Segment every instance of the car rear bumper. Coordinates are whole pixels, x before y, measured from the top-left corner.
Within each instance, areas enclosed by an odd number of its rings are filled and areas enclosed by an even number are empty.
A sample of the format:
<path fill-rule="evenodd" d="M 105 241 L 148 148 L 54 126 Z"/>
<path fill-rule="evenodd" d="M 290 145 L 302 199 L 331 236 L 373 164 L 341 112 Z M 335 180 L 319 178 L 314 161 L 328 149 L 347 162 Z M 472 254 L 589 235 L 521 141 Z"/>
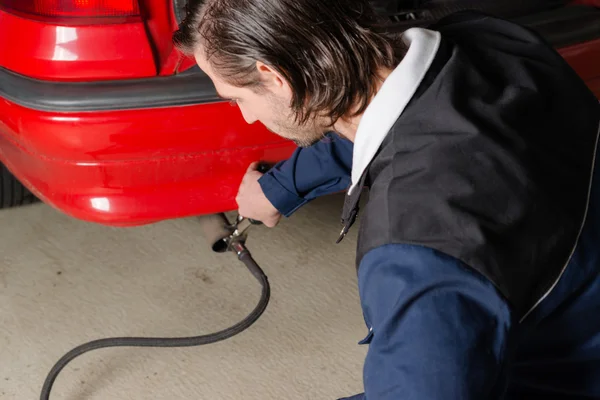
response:
<path fill-rule="evenodd" d="M 183 76 L 149 81 L 104 83 L 97 91 L 112 94 L 106 98 L 92 93 L 91 86 L 34 81 L 0 69 L 0 160 L 35 194 L 47 203 L 76 218 L 116 226 L 126 226 L 144 224 L 160 220 L 232 210 L 239 183 L 249 163 L 256 160 L 277 161 L 288 157 L 296 146 L 270 133 L 259 124 L 248 126 L 237 109 L 225 103 L 214 102 L 216 98 L 202 79 L 187 79 Z M 160 85 L 166 88 L 161 96 Z"/>

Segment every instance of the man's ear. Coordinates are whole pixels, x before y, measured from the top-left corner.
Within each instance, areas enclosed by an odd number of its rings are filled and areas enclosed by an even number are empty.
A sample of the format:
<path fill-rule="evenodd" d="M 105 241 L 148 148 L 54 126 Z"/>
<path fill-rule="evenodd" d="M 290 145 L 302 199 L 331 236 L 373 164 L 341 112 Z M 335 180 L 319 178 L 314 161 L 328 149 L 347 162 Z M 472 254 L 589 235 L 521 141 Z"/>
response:
<path fill-rule="evenodd" d="M 268 89 L 270 91 L 276 94 L 284 94 L 288 95 L 292 92 L 290 86 L 284 77 L 278 72 L 270 66 L 262 62 L 256 61 L 256 67 L 261 81 Z"/>

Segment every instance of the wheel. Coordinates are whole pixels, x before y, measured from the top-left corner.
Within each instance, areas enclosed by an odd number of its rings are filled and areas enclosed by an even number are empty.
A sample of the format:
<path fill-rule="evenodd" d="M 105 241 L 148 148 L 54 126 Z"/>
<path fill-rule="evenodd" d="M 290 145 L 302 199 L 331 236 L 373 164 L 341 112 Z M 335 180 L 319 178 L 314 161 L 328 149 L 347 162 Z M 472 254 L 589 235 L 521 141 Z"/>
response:
<path fill-rule="evenodd" d="M 0 164 L 0 209 L 18 206 L 31 203 L 36 201 L 36 197 L 15 178 L 3 164 Z"/>

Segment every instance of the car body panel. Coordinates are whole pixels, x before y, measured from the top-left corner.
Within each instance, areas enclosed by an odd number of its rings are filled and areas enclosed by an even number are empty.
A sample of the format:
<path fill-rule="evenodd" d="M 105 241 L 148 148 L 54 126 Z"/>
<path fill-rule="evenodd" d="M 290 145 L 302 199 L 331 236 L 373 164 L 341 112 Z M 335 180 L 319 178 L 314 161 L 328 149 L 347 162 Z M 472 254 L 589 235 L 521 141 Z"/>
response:
<path fill-rule="evenodd" d="M 574 70 L 575 69 L 580 77 L 585 80 L 589 87 L 593 90 L 595 85 L 591 82 L 596 78 L 600 78 L 600 39 L 578 44 L 557 50 Z"/>
<path fill-rule="evenodd" d="M 182 54 L 176 50 L 171 39 L 171 35 L 178 25 L 175 16 L 172 2 L 163 0 L 143 0 L 144 19 L 152 45 L 155 51 L 158 75 L 163 76 L 171 75 L 177 72 L 183 58 Z"/>
<path fill-rule="evenodd" d="M 165 0 L 145 0 L 146 10 L 151 13 L 146 26 L 136 22 L 118 25 L 118 38 L 112 27 L 102 26 L 102 32 L 90 26 L 72 27 L 78 35 L 74 43 L 57 43 L 58 27 L 34 21 L 27 21 L 0 11 L 0 34 L 7 34 L 8 29 L 30 28 L 21 47 L 10 41 L 0 55 L 0 94 L 0 159 L 30 190 L 47 203 L 76 218 L 114 226 L 132 226 L 168 219 L 233 210 L 238 186 L 248 164 L 258 160 L 274 162 L 287 158 L 295 148 L 293 144 L 276 136 L 259 123 L 247 125 L 238 109 L 218 100 L 212 84 L 197 68 L 191 68 L 193 59 L 182 56 L 172 48 L 169 31 L 175 28 L 174 17 L 160 18 Z M 580 9 L 570 9 L 538 18 L 538 25 L 558 46 L 562 55 L 600 99 L 600 37 L 593 22 L 577 33 L 581 20 L 589 16 Z M 98 48 L 79 46 L 93 34 L 97 36 Z M 73 51 L 78 60 L 55 56 L 61 49 Z M 569 19 L 561 33 L 561 21 L 555 18 L 567 15 Z M 77 77 L 91 82 L 64 83 Z M 39 35 L 42 45 L 35 47 L 35 35 Z M 21 55 L 26 58 L 15 60 L 10 56 Z M 125 32 L 131 40 L 121 40 Z M 585 39 L 577 41 L 578 33 Z"/>

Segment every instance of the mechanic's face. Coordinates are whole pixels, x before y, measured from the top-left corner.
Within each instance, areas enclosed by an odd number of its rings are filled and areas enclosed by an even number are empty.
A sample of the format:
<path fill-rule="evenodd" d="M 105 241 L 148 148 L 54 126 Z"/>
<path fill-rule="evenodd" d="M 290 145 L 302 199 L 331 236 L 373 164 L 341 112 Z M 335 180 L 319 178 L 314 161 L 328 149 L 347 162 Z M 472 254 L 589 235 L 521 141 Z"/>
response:
<path fill-rule="evenodd" d="M 263 85 L 263 90 L 258 91 L 248 88 L 241 88 L 228 84 L 217 75 L 210 64 L 206 60 L 202 51 L 198 51 L 195 57 L 199 66 L 212 80 L 219 95 L 239 107 L 245 120 L 249 124 L 259 121 L 269 130 L 287 139 L 294 141 L 298 146 L 307 147 L 320 140 L 326 132 L 331 130 L 324 121 L 310 121 L 303 126 L 296 123 L 290 106 L 292 97 L 291 88 L 282 76 L 265 64 L 257 61 L 257 66 Z"/>

